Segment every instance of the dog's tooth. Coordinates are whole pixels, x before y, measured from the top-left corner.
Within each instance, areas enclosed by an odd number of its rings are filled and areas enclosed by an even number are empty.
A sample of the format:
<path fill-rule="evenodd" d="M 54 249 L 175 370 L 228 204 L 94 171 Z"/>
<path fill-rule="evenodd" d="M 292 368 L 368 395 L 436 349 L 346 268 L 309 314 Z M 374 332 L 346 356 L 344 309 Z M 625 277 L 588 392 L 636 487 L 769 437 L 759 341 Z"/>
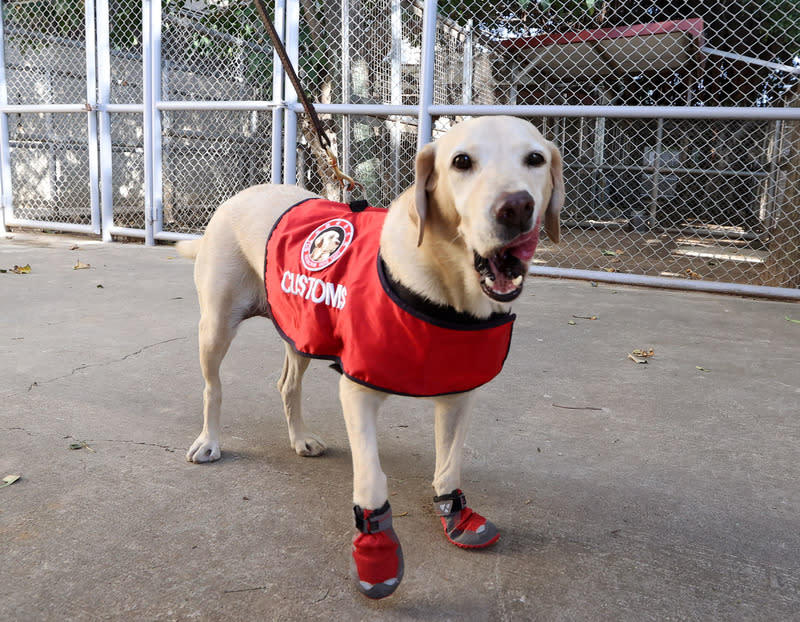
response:
<path fill-rule="evenodd" d="M 495 280 L 494 276 L 488 275 L 485 276 L 485 281 L 491 285 L 492 284 L 494 284 Z"/>
<path fill-rule="evenodd" d="M 515 287 L 519 287 L 522 283 L 523 281 L 524 275 L 519 275 L 512 280 L 512 282 Z"/>

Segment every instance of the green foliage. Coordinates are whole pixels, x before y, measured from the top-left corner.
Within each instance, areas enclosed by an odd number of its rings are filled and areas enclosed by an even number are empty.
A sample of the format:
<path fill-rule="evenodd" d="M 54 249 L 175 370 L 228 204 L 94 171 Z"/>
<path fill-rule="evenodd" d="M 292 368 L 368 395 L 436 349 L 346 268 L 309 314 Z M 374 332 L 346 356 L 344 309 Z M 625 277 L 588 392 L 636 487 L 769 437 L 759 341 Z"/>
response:
<path fill-rule="evenodd" d="M 27 2 L 3 2 L 3 17 L 5 23 L 66 38 L 78 38 L 83 36 L 84 30 L 84 2 L 80 0 L 36 0 Z"/>
<path fill-rule="evenodd" d="M 768 41 L 776 41 L 791 46 L 795 54 L 800 52 L 800 0 L 762 0 L 759 4 L 762 15 L 761 24 L 762 35 Z"/>

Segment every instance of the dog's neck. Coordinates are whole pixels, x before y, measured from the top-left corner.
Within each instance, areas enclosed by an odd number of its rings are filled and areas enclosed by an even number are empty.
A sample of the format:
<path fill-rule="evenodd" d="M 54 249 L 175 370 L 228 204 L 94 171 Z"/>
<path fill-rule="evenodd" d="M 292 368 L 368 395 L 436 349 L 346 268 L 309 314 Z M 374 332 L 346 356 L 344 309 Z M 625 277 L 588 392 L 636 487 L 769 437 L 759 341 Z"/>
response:
<path fill-rule="evenodd" d="M 426 222 L 426 231 L 421 245 L 417 246 L 417 228 L 409 225 L 408 210 L 397 200 L 389 209 L 381 236 L 381 256 L 393 279 L 415 295 L 442 307 L 450 307 L 460 313 L 465 313 L 479 319 L 485 319 L 496 313 L 507 313 L 511 305 L 494 302 L 483 294 L 472 264 L 472 254 L 457 231 L 429 217 Z"/>

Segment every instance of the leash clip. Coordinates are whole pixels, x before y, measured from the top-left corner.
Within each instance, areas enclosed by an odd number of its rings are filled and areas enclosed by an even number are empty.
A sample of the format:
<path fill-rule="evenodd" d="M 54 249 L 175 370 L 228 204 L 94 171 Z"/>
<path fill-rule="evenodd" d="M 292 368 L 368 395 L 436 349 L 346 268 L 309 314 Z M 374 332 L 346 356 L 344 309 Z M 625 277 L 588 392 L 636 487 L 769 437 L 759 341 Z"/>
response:
<path fill-rule="evenodd" d="M 352 177 L 343 172 L 338 165 L 338 159 L 332 151 L 330 147 L 325 147 L 326 152 L 335 177 L 339 183 L 346 192 L 352 192 L 357 187 L 361 189 L 362 194 L 366 194 L 364 185 L 357 181 Z"/>

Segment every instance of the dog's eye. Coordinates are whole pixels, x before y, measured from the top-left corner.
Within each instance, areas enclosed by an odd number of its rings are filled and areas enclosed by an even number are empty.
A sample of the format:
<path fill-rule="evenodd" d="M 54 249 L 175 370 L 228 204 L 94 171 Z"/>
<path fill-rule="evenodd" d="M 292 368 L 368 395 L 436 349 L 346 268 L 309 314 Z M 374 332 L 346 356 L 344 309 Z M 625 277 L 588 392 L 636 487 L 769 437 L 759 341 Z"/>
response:
<path fill-rule="evenodd" d="M 545 158 L 542 153 L 536 152 L 532 152 L 528 154 L 525 160 L 525 164 L 530 167 L 537 167 L 545 163 Z"/>
<path fill-rule="evenodd" d="M 456 169 L 463 170 L 469 170 L 472 166 L 472 160 L 468 155 L 464 154 L 458 154 L 453 159 L 452 164 Z"/>

